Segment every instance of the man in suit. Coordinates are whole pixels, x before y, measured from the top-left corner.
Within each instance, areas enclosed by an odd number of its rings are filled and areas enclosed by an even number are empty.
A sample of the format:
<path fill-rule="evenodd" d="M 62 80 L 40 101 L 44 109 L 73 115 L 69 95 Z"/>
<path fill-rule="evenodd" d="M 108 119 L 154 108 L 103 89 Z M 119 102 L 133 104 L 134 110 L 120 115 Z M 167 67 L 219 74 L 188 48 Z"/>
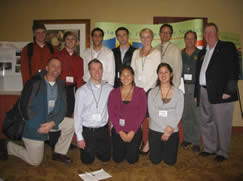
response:
<path fill-rule="evenodd" d="M 129 45 L 128 41 L 129 37 L 129 32 L 127 28 L 123 27 L 119 27 L 116 31 L 116 37 L 119 42 L 120 46 L 112 50 L 114 54 L 115 60 L 115 79 L 114 86 L 115 88 L 120 86 L 120 71 L 123 65 L 125 65 L 130 66 L 133 53 L 135 49 L 133 46 Z"/>
<path fill-rule="evenodd" d="M 218 38 L 218 28 L 216 24 L 212 23 L 208 23 L 205 27 L 204 32 L 204 37 L 207 43 L 207 47 L 200 52 L 196 70 L 196 81 L 194 97 L 200 107 L 200 123 L 201 135 L 203 139 L 204 149 L 199 155 L 205 157 L 216 154 L 215 161 L 221 162 L 227 159 L 229 155 L 232 127 L 233 105 L 233 101 L 237 101 L 237 83 L 239 72 L 239 68 L 237 51 L 233 43 L 221 41 Z"/>

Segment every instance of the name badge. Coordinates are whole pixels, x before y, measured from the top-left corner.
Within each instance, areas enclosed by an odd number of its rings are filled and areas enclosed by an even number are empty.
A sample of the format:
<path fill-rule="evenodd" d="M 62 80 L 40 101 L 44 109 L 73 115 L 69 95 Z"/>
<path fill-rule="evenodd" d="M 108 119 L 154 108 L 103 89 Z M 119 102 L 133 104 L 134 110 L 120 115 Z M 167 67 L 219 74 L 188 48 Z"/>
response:
<path fill-rule="evenodd" d="M 66 76 L 66 82 L 69 83 L 73 83 L 74 82 L 74 78 L 71 76 Z"/>
<path fill-rule="evenodd" d="M 121 126 L 125 126 L 125 120 L 124 119 L 120 119 L 119 122 L 120 127 Z"/>
<path fill-rule="evenodd" d="M 162 117 L 167 117 L 168 115 L 168 111 L 166 110 L 160 110 L 159 112 L 159 116 Z"/>
<path fill-rule="evenodd" d="M 101 121 L 101 114 L 100 113 L 96 113 L 92 115 L 93 120 L 97 121 Z"/>
<path fill-rule="evenodd" d="M 142 82 L 145 82 L 146 80 L 146 79 L 145 75 L 142 74 L 138 76 L 138 80 Z"/>
<path fill-rule="evenodd" d="M 49 100 L 48 103 L 48 107 L 54 107 L 55 105 L 55 100 Z"/>
<path fill-rule="evenodd" d="M 184 80 L 192 80 L 192 74 L 184 74 Z"/>

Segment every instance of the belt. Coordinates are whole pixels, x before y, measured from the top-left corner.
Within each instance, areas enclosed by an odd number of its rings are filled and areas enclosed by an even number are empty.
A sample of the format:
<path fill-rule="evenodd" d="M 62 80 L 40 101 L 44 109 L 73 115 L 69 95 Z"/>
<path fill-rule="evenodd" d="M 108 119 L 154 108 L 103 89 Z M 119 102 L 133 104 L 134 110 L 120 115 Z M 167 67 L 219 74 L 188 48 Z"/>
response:
<path fill-rule="evenodd" d="M 184 84 L 194 85 L 194 82 L 191 82 L 187 81 L 189 82 L 185 81 L 184 80 Z"/>
<path fill-rule="evenodd" d="M 205 88 L 206 90 L 207 88 L 207 86 L 201 85 L 201 87 Z"/>
<path fill-rule="evenodd" d="M 83 130 L 90 131 L 90 132 L 94 132 L 102 130 L 108 128 L 108 124 L 106 124 L 106 125 L 102 127 L 98 127 L 94 128 L 88 127 L 83 126 Z"/>

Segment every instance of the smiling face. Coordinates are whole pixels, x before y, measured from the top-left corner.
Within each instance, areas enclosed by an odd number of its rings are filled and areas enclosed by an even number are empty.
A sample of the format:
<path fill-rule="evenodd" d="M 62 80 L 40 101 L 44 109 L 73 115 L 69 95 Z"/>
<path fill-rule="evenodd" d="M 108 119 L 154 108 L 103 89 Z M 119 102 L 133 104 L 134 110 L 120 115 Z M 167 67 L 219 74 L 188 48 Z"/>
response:
<path fill-rule="evenodd" d="M 171 39 L 172 33 L 170 28 L 166 26 L 162 28 L 160 34 L 161 43 L 165 43 L 169 41 Z"/>
<path fill-rule="evenodd" d="M 101 46 L 102 44 L 103 39 L 102 32 L 98 31 L 95 31 L 93 34 L 92 39 L 93 45 L 97 47 Z"/>
<path fill-rule="evenodd" d="M 196 44 L 197 41 L 194 34 L 192 33 L 188 33 L 185 38 L 185 42 L 186 48 L 194 48 Z"/>
<path fill-rule="evenodd" d="M 218 33 L 215 27 L 213 26 L 207 26 L 204 31 L 204 37 L 207 43 L 210 47 L 213 47 L 218 40 Z"/>
<path fill-rule="evenodd" d="M 77 42 L 75 37 L 72 35 L 68 35 L 65 40 L 65 47 L 70 50 L 74 50 L 76 46 L 76 42 Z"/>
<path fill-rule="evenodd" d="M 141 31 L 140 38 L 142 43 L 144 47 L 151 47 L 151 44 L 153 39 L 153 35 L 147 30 L 146 30 L 142 32 Z"/>
<path fill-rule="evenodd" d="M 61 61 L 58 59 L 54 58 L 52 59 L 51 59 L 46 67 L 47 72 L 47 76 L 51 78 L 52 80 L 56 80 L 59 75 L 60 75 L 61 71 Z"/>
<path fill-rule="evenodd" d="M 134 77 L 134 76 L 130 70 L 128 69 L 123 69 L 121 73 L 120 79 L 122 84 L 122 86 L 126 86 L 133 85 Z"/>
<path fill-rule="evenodd" d="M 171 72 L 170 71 L 166 66 L 162 66 L 162 68 L 161 66 L 158 72 L 158 77 L 161 83 L 162 84 L 166 84 L 170 83 L 171 79 L 172 79 L 173 73 Z"/>
<path fill-rule="evenodd" d="M 100 83 L 102 79 L 103 71 L 102 65 L 100 63 L 94 62 L 90 64 L 89 70 L 91 78 L 92 81 L 93 79 L 93 82 L 98 83 Z"/>

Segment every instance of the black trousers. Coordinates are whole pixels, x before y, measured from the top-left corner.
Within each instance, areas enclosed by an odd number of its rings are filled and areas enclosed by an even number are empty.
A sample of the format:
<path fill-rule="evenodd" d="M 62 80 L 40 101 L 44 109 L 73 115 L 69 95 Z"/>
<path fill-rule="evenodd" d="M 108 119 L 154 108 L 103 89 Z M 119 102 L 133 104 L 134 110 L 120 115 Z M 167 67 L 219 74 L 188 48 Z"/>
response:
<path fill-rule="evenodd" d="M 138 130 L 135 134 L 131 142 L 130 143 L 124 142 L 121 138 L 119 134 L 118 135 L 113 127 L 112 129 L 112 143 L 113 151 L 112 156 L 114 161 L 119 163 L 125 159 L 130 163 L 134 163 L 138 161 L 139 157 L 139 148 L 141 141 L 142 136 L 142 132 L 141 129 L 138 129 Z"/>
<path fill-rule="evenodd" d="M 161 162 L 163 160 L 166 164 L 171 165 L 175 164 L 177 159 L 178 146 L 179 142 L 179 133 L 177 132 L 173 133 L 166 142 L 161 140 L 162 133 L 155 131 L 154 131 L 150 129 L 149 132 L 149 136 L 150 154 L 150 159 L 153 164 L 157 164 Z"/>
<path fill-rule="evenodd" d="M 71 117 L 71 119 L 74 111 L 75 101 L 75 94 L 74 89 L 75 91 L 75 85 L 69 85 L 71 86 L 67 86 L 65 87 L 67 99 L 67 110 L 66 117 Z"/>
<path fill-rule="evenodd" d="M 99 128 L 91 128 L 83 127 L 83 135 L 85 142 L 86 146 L 84 150 L 81 149 L 80 152 L 80 157 L 83 163 L 84 163 L 88 164 L 93 162 L 95 158 L 95 156 L 100 160 L 106 162 L 104 161 L 109 161 L 111 156 L 111 142 L 108 127 L 108 123 L 106 126 Z"/>

